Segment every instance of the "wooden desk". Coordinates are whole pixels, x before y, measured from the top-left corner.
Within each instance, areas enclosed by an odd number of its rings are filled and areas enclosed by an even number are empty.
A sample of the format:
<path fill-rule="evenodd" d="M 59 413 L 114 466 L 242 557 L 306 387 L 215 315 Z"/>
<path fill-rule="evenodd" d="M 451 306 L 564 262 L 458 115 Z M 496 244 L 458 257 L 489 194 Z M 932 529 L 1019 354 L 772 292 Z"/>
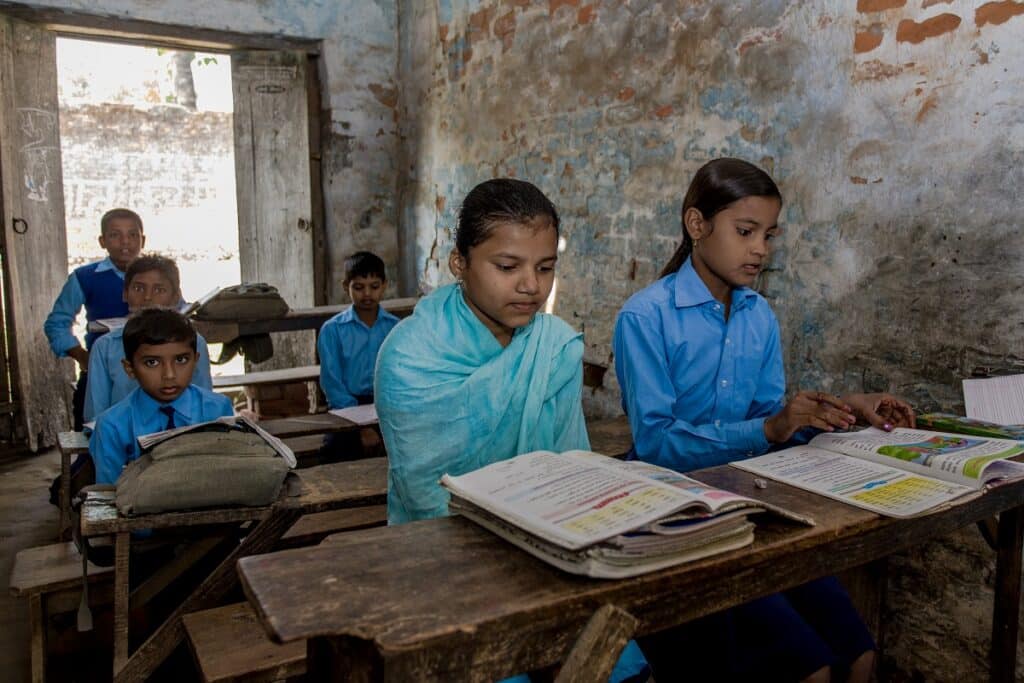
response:
<path fill-rule="evenodd" d="M 71 464 L 76 456 L 89 452 L 89 438 L 82 432 L 69 431 L 58 433 L 58 445 L 61 456 L 61 484 L 59 494 L 59 514 L 58 541 L 71 540 Z"/>
<path fill-rule="evenodd" d="M 383 504 L 386 500 L 387 461 L 382 458 L 323 465 L 298 471 L 299 485 L 285 488 L 279 502 L 272 506 L 253 508 L 235 508 L 165 513 L 127 517 L 121 516 L 109 498 L 88 499 L 82 508 L 81 533 L 87 537 L 115 535 L 114 636 L 114 681 L 144 681 L 184 638 L 183 614 L 210 608 L 234 586 L 237 579 L 235 564 L 239 558 L 268 551 L 302 515 L 338 509 Z M 129 658 L 128 631 L 129 599 L 129 558 L 131 531 L 248 521 L 257 522 L 244 539 L 148 639 Z"/>
<path fill-rule="evenodd" d="M 311 365 L 294 368 L 260 371 L 236 375 L 225 375 L 212 378 L 212 385 L 214 389 L 249 386 L 262 386 L 313 381 L 318 381 L 320 374 L 320 365 Z"/>
<path fill-rule="evenodd" d="M 362 428 L 356 423 L 328 412 L 323 413 L 260 421 L 259 425 L 269 433 L 279 438 L 286 438 L 348 431 Z"/>
<path fill-rule="evenodd" d="M 445 680 L 486 681 L 563 662 L 577 634 L 599 607 L 612 604 L 640 620 L 635 635 L 651 633 L 889 555 L 1000 512 L 992 660 L 992 681 L 1013 681 L 1020 593 L 1022 534 L 1024 527 L 1024 481 L 1001 487 L 975 500 L 919 519 L 889 519 L 772 481 L 764 491 L 755 488 L 750 474 L 726 466 L 700 471 L 695 476 L 711 484 L 764 499 L 812 516 L 819 524 L 811 529 L 769 519 L 759 524 L 753 546 L 623 581 L 592 580 L 560 572 L 462 518 L 447 518 L 356 532 L 328 539 L 320 546 L 246 558 L 239 562 L 242 583 L 268 633 L 278 643 L 307 638 L 310 679 L 368 681 Z"/>
<path fill-rule="evenodd" d="M 596 420 L 587 420 L 586 425 L 592 451 L 601 454 L 619 458 L 625 457 L 633 447 L 633 442 L 630 425 L 627 417 L 623 415 L 615 418 Z"/>
<path fill-rule="evenodd" d="M 229 342 L 241 336 L 312 329 L 318 329 L 330 318 L 348 308 L 350 304 L 343 304 L 291 310 L 284 317 L 264 320 L 214 321 L 193 318 L 192 322 L 197 331 L 210 343 L 220 343 Z M 401 318 L 409 316 L 420 297 L 410 297 L 384 300 L 381 304 L 385 310 Z"/>

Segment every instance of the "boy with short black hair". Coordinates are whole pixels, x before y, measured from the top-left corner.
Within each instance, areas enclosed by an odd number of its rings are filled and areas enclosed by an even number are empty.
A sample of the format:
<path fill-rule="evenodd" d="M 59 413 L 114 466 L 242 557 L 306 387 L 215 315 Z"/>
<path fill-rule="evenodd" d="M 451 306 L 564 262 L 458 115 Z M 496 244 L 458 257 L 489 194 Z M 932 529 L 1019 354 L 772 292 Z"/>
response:
<path fill-rule="evenodd" d="M 44 330 L 53 351 L 58 357 L 69 356 L 77 362 L 81 370 L 74 396 L 74 430 L 82 429 L 89 350 L 101 333 L 86 333 L 84 348 L 71 331 L 80 309 L 85 306 L 87 320 L 123 317 L 128 314 L 128 307 L 122 296 L 124 285 L 124 271 L 138 255 L 145 243 L 142 220 L 137 213 L 128 209 L 119 208 L 108 211 L 101 219 L 100 246 L 107 251 L 107 258 L 78 267 L 71 273 L 44 324 Z"/>
<path fill-rule="evenodd" d="M 230 399 L 192 384 L 192 378 L 196 363 L 197 335 L 188 320 L 178 312 L 166 309 L 148 308 L 136 313 L 126 324 L 123 332 L 124 370 L 140 385 L 122 400 L 100 415 L 90 441 L 90 452 L 96 468 L 96 483 L 115 484 L 125 465 L 139 457 L 138 436 L 233 415 Z"/>
<path fill-rule="evenodd" d="M 380 305 L 386 286 L 386 276 L 384 262 L 372 252 L 361 251 L 355 253 L 345 261 L 344 284 L 352 301 L 352 306 L 330 319 L 321 327 L 317 345 L 321 371 L 320 382 L 332 410 L 373 402 L 374 369 L 378 351 L 385 338 L 398 322 L 398 318 L 384 310 Z"/>
<path fill-rule="evenodd" d="M 89 380 L 86 391 L 84 418 L 88 423 L 130 393 L 138 384 L 123 368 L 124 351 L 122 327 L 108 333 L 96 340 L 89 355 Z M 175 308 L 181 301 L 179 270 L 172 259 L 156 254 L 146 254 L 138 257 L 129 265 L 125 273 L 123 297 L 132 312 L 148 307 Z M 197 349 L 198 358 L 192 383 L 212 391 L 212 382 L 209 355 L 206 342 L 201 335 L 197 335 Z"/>

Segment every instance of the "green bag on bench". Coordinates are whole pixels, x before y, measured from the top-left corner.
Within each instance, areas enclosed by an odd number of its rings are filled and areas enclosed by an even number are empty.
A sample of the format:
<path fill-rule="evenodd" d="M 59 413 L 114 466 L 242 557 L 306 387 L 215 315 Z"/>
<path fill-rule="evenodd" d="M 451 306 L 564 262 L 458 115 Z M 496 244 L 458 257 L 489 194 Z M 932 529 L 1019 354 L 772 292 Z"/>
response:
<path fill-rule="evenodd" d="M 197 319 L 213 321 L 220 320 L 263 320 L 283 317 L 289 311 L 289 307 L 275 286 L 264 283 L 243 283 L 238 285 L 223 288 L 197 302 L 193 310 L 189 310 Z"/>
<path fill-rule="evenodd" d="M 250 432 L 214 428 L 187 432 L 156 444 L 124 469 L 116 484 L 116 505 L 122 515 L 133 515 L 228 506 L 264 506 L 274 503 L 278 498 L 282 484 L 290 469 L 288 462 L 258 435 Z"/>

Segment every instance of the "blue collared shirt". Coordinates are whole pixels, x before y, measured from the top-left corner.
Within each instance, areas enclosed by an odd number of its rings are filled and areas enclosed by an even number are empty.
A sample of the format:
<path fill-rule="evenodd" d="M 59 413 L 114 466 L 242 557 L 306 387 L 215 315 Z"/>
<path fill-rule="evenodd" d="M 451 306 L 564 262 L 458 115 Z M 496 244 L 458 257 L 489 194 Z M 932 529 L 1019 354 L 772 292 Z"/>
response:
<path fill-rule="evenodd" d="M 116 482 L 124 466 L 139 457 L 140 449 L 137 440 L 139 436 L 165 430 L 167 426 L 168 416 L 159 410 L 162 406 L 171 405 L 174 409 L 174 426 L 179 427 L 213 420 L 219 417 L 233 415 L 232 402 L 225 396 L 191 385 L 174 402 L 162 403 L 152 398 L 140 388 L 136 388 L 129 395 L 100 415 L 90 439 L 90 452 L 96 468 L 96 482 L 100 484 L 112 484 Z"/>
<path fill-rule="evenodd" d="M 114 330 L 97 339 L 90 351 L 88 369 L 88 378 L 84 411 L 84 420 L 88 422 L 125 397 L 138 386 L 138 382 L 127 374 L 121 364 L 124 357 L 123 337 L 124 327 Z M 201 335 L 197 335 L 197 346 L 198 360 L 193 373 L 192 383 L 202 388 L 212 391 L 212 381 L 209 354 L 205 340 Z"/>
<path fill-rule="evenodd" d="M 60 357 L 66 356 L 67 351 L 81 345 L 72 332 L 73 325 L 78 314 L 86 302 L 86 297 L 76 273 L 72 272 L 69 276 L 44 323 L 44 330 L 54 354 Z M 95 270 L 96 274 L 112 269 L 123 281 L 124 273 L 116 267 L 109 257 L 99 262 Z"/>
<path fill-rule="evenodd" d="M 764 420 L 783 408 L 785 382 L 778 322 L 765 299 L 749 288 L 733 289 L 728 322 L 722 304 L 716 301 L 687 258 L 680 271 L 659 280 L 630 298 L 618 315 L 613 342 L 617 375 L 634 439 L 637 458 L 683 472 L 724 463 L 765 453 L 770 445 L 764 434 Z"/>
<path fill-rule="evenodd" d="M 367 326 L 350 307 L 325 322 L 320 331 L 317 346 L 321 369 L 320 383 L 332 410 L 357 405 L 357 396 L 373 395 L 374 369 L 378 352 L 385 338 L 400 320 L 379 306 L 377 319 L 371 327 Z"/>

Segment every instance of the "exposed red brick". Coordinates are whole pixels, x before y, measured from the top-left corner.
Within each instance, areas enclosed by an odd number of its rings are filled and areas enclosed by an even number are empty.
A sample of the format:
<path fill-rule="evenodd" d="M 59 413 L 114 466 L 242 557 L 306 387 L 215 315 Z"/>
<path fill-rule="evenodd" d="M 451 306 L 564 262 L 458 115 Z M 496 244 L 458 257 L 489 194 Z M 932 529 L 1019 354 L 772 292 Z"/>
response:
<path fill-rule="evenodd" d="M 376 83 L 372 83 L 367 86 L 378 101 L 390 108 L 394 108 L 397 103 L 398 94 L 396 88 L 390 88 Z"/>
<path fill-rule="evenodd" d="M 951 4 L 953 0 L 923 0 L 922 8 L 927 8 L 939 4 Z"/>
<path fill-rule="evenodd" d="M 531 0 L 504 0 L 503 4 L 507 6 L 512 6 L 516 7 L 525 8 L 531 4 Z"/>
<path fill-rule="evenodd" d="M 857 5 L 857 11 L 862 13 L 873 12 L 877 12 L 902 7 L 906 5 L 906 0 L 858 0 Z"/>
<path fill-rule="evenodd" d="M 1012 0 L 1007 0 L 1000 2 L 989 2 L 979 7 L 975 12 L 975 23 L 979 28 L 987 24 L 999 25 L 1018 15 L 1024 14 L 1024 2 L 1015 2 Z"/>
<path fill-rule="evenodd" d="M 570 178 L 574 176 L 574 168 L 570 163 L 566 162 L 562 173 L 562 177 Z"/>
<path fill-rule="evenodd" d="M 961 24 L 962 20 L 959 16 L 948 13 L 944 13 L 919 22 L 908 19 L 901 21 L 897 28 L 896 38 L 898 42 L 906 42 L 914 44 L 920 43 L 927 39 L 948 33 L 953 31 Z"/>
<path fill-rule="evenodd" d="M 487 34 L 491 23 L 493 8 L 488 6 L 478 11 L 473 13 L 469 16 L 468 23 L 467 38 L 477 33 Z"/>
<path fill-rule="evenodd" d="M 549 0 L 549 13 L 553 15 L 559 8 L 565 6 L 573 8 L 578 8 L 581 0 Z"/>
<path fill-rule="evenodd" d="M 932 92 L 925 100 L 915 118 L 915 123 L 921 123 L 925 118 L 937 105 L 938 100 L 936 95 Z"/>
<path fill-rule="evenodd" d="M 513 10 L 495 20 L 492 30 L 495 36 L 502 40 L 503 48 L 503 53 L 513 46 L 516 28 L 516 18 L 515 11 Z"/>
<path fill-rule="evenodd" d="M 441 195 L 436 195 L 435 202 L 435 208 L 438 213 L 443 212 L 446 202 L 446 198 Z"/>
<path fill-rule="evenodd" d="M 854 52 L 858 54 L 868 52 L 875 49 L 881 44 L 884 34 L 882 24 L 876 23 L 863 31 L 859 31 L 855 34 L 854 45 Z"/>
<path fill-rule="evenodd" d="M 442 44 L 446 42 L 447 34 L 448 36 L 449 27 L 447 24 L 439 26 L 438 34 Z"/>
<path fill-rule="evenodd" d="M 596 5 L 592 4 L 580 8 L 577 13 L 577 25 L 584 25 L 590 23 L 596 15 Z"/>
<path fill-rule="evenodd" d="M 654 110 L 654 114 L 657 118 L 662 119 L 667 117 L 673 113 L 673 109 L 672 105 L 664 105 Z"/>
<path fill-rule="evenodd" d="M 868 181 L 866 178 L 858 176 L 850 176 L 850 180 L 853 184 L 864 185 L 868 183 Z"/>
<path fill-rule="evenodd" d="M 617 99 L 624 102 L 632 99 L 635 95 L 635 90 L 631 87 L 627 86 L 618 92 Z"/>

